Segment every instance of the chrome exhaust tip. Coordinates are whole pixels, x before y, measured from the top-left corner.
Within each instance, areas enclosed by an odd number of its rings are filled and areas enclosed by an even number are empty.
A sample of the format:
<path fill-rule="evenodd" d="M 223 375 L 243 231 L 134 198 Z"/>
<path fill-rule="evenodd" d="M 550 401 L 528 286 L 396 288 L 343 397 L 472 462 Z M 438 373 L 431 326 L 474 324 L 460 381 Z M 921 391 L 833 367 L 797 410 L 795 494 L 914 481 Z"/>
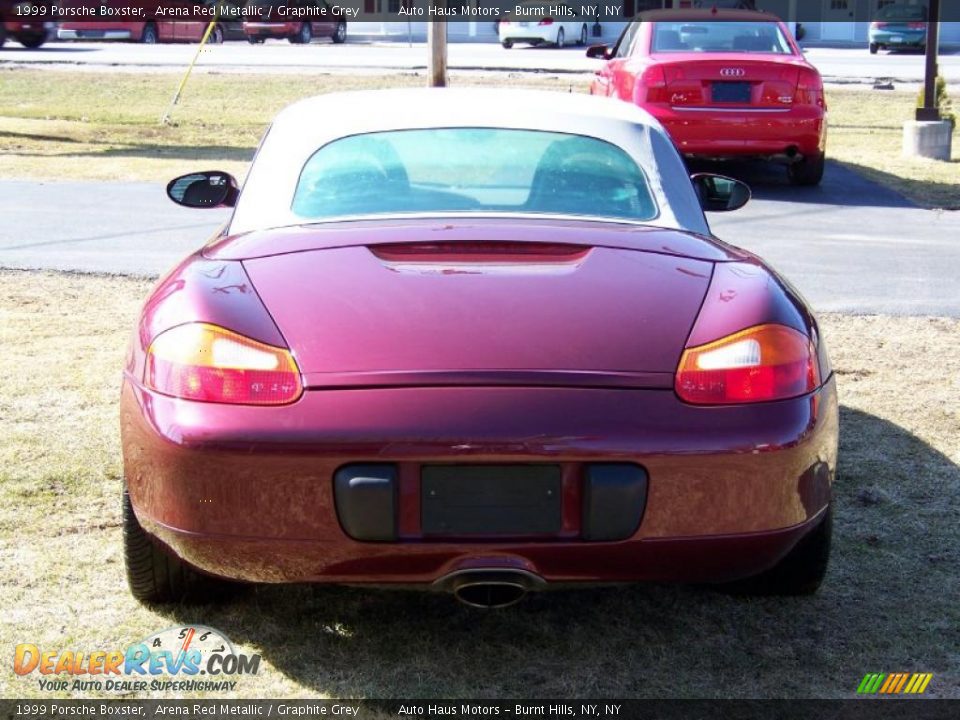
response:
<path fill-rule="evenodd" d="M 506 608 L 519 602 L 527 595 L 527 588 L 516 582 L 476 582 L 463 584 L 453 590 L 454 597 L 463 604 L 475 608 L 487 609 Z"/>
<path fill-rule="evenodd" d="M 435 585 L 441 591 L 451 592 L 456 599 L 463 604 L 473 608 L 490 609 L 509 607 L 521 601 L 529 591 L 539 588 L 545 584 L 542 578 L 523 570 L 503 569 L 471 569 L 457 572 L 440 579 Z"/>

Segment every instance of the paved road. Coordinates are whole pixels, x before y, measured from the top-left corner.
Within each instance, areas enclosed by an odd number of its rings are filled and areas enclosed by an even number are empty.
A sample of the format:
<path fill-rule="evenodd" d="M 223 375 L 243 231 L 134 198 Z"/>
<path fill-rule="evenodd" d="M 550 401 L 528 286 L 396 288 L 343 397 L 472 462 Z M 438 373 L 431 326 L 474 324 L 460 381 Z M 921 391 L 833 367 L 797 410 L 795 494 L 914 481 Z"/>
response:
<path fill-rule="evenodd" d="M 755 201 L 737 213 L 710 216 L 717 236 L 761 254 L 789 277 L 818 310 L 902 314 L 933 314 L 960 317 L 960 300 L 956 278 L 960 271 L 960 213 L 938 213 L 913 207 L 901 197 L 838 166 L 830 165 L 823 186 L 802 191 L 787 186 L 778 174 L 747 165 L 731 169 L 754 185 Z M 165 197 L 163 186 L 149 183 L 52 183 L 0 181 L 0 266 L 78 270 L 109 273 L 157 275 L 200 244 L 227 218 L 224 211 L 189 210 L 172 205 Z"/>
<path fill-rule="evenodd" d="M 326 42 L 318 42 L 308 46 L 292 45 L 285 41 L 270 41 L 255 47 L 243 42 L 232 42 L 206 48 L 198 65 L 206 70 L 269 72 L 372 72 L 386 70 L 416 70 L 426 68 L 427 48 L 421 43 L 354 43 L 336 46 Z M 9 44 L 0 54 L 0 65 L 61 66 L 112 69 L 165 69 L 184 68 L 194 56 L 196 45 L 161 45 L 147 46 L 123 43 L 52 43 L 34 51 L 22 50 L 18 44 Z M 449 67 L 456 70 L 530 71 L 576 73 L 593 73 L 603 62 L 586 58 L 582 48 L 563 49 L 518 47 L 508 51 L 494 43 L 454 43 L 449 46 Z M 808 49 L 807 57 L 817 66 L 828 82 L 873 82 L 879 78 L 906 83 L 920 83 L 924 72 L 924 57 L 915 53 L 869 55 L 866 49 L 815 49 Z M 945 54 L 941 59 L 941 71 L 951 83 L 960 83 L 960 54 Z"/>

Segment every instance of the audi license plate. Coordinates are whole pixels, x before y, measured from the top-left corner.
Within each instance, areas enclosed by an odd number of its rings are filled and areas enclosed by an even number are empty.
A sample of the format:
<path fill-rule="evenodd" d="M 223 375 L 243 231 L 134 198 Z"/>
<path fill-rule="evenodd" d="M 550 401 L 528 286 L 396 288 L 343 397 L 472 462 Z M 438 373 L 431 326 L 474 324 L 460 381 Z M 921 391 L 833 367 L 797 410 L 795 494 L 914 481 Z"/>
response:
<path fill-rule="evenodd" d="M 712 101 L 718 103 L 750 103 L 752 92 L 752 86 L 750 82 L 714 82 L 712 85 Z"/>

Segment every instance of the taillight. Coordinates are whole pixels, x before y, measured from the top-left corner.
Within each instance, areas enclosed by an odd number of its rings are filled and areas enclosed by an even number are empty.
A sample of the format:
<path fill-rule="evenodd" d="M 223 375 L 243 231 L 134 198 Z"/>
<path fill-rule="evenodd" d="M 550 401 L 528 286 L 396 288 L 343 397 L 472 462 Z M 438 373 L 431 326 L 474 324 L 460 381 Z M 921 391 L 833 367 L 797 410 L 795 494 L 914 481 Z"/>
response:
<path fill-rule="evenodd" d="M 926 22 L 908 22 L 908 28 L 913 29 L 926 29 Z"/>
<path fill-rule="evenodd" d="M 815 390 L 821 384 L 816 351 L 810 338 L 795 329 L 775 324 L 765 324 L 748 329 L 707 344 L 685 349 L 675 377 L 675 389 L 680 399 L 693 404 L 736 404 L 780 400 L 799 396 Z"/>
<path fill-rule="evenodd" d="M 260 405 L 278 405 L 293 402 L 302 394 L 302 386 L 299 370 L 289 350 L 265 344 L 217 326 L 205 323 L 190 323 L 175 327 L 160 334 L 148 348 L 144 381 L 147 386 L 161 393 L 184 399 L 206 402 Z"/>
<path fill-rule="evenodd" d="M 637 104 L 642 105 L 646 103 L 667 103 L 667 85 L 665 72 L 662 66 L 652 65 L 642 72 L 638 77 L 635 92 L 635 100 Z"/>
<path fill-rule="evenodd" d="M 825 101 L 823 84 L 821 76 L 816 70 L 808 68 L 801 68 L 799 76 L 796 96 L 795 101 L 796 104 L 805 104 L 816 105 L 822 108 L 826 105 Z"/>
<path fill-rule="evenodd" d="M 552 25 L 554 21 L 551 17 L 544 17 L 539 21 L 538 25 L 543 26 L 547 26 Z"/>
<path fill-rule="evenodd" d="M 875 22 L 872 24 L 875 29 L 881 29 L 887 27 L 889 23 L 885 22 Z"/>

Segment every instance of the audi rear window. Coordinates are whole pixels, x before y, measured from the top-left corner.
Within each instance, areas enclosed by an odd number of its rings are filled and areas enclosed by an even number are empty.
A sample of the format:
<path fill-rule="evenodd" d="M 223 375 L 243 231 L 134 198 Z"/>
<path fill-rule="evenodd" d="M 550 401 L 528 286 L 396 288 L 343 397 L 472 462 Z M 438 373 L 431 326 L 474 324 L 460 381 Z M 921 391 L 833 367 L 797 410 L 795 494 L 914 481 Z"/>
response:
<path fill-rule="evenodd" d="M 653 33 L 652 52 L 657 53 L 685 52 L 726 53 L 724 52 L 793 55 L 793 49 L 777 23 L 769 22 L 702 21 L 698 22 L 656 22 Z"/>
<path fill-rule="evenodd" d="M 893 5 L 887 5 L 880 9 L 876 17 L 878 20 L 927 21 L 927 12 L 926 7 L 917 5 L 905 5 L 895 4 Z"/>

